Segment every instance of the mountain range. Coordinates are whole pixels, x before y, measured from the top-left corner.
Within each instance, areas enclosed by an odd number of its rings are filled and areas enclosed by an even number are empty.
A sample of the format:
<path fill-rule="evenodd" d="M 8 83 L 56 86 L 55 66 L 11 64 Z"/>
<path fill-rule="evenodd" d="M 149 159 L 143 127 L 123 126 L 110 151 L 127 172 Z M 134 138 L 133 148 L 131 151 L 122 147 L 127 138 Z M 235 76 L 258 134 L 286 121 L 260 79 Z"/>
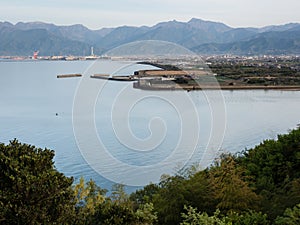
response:
<path fill-rule="evenodd" d="M 171 21 L 159 23 L 153 26 L 142 26 L 138 27 L 128 26 L 124 26 L 113 28 L 105 28 L 97 30 L 91 30 L 82 25 L 60 26 L 52 24 L 40 22 L 21 22 L 14 24 L 7 22 L 0 22 L 0 55 L 6 55 L 23 56 L 32 55 L 33 51 L 38 50 L 40 55 L 89 55 L 91 46 L 94 46 L 94 53 L 98 55 L 102 54 L 109 50 L 124 44 L 136 41 L 147 40 L 159 40 L 171 42 L 181 45 L 197 53 L 204 54 L 235 54 L 246 55 L 269 54 L 300 54 L 300 23 L 291 23 L 283 25 L 277 25 L 260 28 L 233 28 L 222 23 L 208 21 L 194 18 L 187 22 Z"/>

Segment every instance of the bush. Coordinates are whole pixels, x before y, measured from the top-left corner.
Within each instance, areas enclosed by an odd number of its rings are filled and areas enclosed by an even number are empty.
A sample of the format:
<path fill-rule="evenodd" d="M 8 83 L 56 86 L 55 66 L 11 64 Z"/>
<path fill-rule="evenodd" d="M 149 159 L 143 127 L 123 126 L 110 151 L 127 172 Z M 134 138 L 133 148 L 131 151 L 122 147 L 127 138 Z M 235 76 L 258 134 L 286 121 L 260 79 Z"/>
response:
<path fill-rule="evenodd" d="M 72 221 L 74 213 L 74 195 L 71 186 L 74 179 L 66 177 L 55 169 L 53 159 L 54 155 L 54 151 L 47 149 L 41 149 L 34 146 L 19 143 L 17 140 L 13 140 L 8 145 L 0 144 L 0 224 L 66 224 Z"/>

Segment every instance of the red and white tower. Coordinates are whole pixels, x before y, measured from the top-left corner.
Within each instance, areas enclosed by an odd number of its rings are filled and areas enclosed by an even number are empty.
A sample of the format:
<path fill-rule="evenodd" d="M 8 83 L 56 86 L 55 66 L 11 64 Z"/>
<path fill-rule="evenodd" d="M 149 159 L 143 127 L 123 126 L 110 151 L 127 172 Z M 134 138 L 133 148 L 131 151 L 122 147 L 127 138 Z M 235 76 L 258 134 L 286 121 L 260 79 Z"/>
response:
<path fill-rule="evenodd" d="M 33 55 L 33 59 L 35 59 L 36 60 L 38 56 L 39 52 L 40 51 L 34 51 Z"/>

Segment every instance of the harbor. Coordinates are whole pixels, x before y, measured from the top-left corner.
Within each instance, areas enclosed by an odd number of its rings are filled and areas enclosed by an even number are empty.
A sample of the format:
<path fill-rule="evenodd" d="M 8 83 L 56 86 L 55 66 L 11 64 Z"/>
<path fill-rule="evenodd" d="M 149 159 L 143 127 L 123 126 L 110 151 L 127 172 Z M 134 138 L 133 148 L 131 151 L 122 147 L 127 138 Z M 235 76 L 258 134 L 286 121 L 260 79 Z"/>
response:
<path fill-rule="evenodd" d="M 249 84 L 241 82 L 235 82 L 229 79 L 227 80 L 222 80 L 214 75 L 208 72 L 200 70 L 199 71 L 195 70 L 184 71 L 182 70 L 172 70 L 155 69 L 151 70 L 139 70 L 130 75 L 95 74 L 89 76 L 93 79 L 99 79 L 112 81 L 127 82 L 133 82 L 133 88 L 137 89 L 146 90 L 184 90 L 188 91 L 197 90 L 219 90 L 217 89 L 226 90 L 300 90 L 300 85 L 290 85 L 282 84 L 278 85 L 254 84 Z M 82 77 L 82 74 L 76 73 L 74 74 L 65 74 L 57 75 L 57 78 L 73 78 Z"/>

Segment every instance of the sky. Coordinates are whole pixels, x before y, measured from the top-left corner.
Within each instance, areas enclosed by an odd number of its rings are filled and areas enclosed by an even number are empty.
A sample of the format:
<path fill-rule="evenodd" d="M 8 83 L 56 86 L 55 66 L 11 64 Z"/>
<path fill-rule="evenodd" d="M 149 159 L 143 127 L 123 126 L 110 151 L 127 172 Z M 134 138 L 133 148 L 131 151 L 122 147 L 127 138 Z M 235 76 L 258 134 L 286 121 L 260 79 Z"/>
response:
<path fill-rule="evenodd" d="M 23 22 L 33 22 L 38 21 L 63 25 L 82 24 L 91 29 L 98 29 L 106 27 L 116 27 L 125 25 L 132 26 L 152 26 L 159 22 L 174 20 L 186 22 L 192 18 L 196 18 L 218 22 L 222 22 L 232 27 L 261 27 L 269 25 L 275 25 L 284 24 L 292 22 L 300 22 L 300 0 L 286 0 L 282 1 L 274 0 L 152 0 L 150 1 L 136 0 L 38 0 L 1 0 L 0 5 L 0 22 L 7 21 L 12 23 Z"/>

